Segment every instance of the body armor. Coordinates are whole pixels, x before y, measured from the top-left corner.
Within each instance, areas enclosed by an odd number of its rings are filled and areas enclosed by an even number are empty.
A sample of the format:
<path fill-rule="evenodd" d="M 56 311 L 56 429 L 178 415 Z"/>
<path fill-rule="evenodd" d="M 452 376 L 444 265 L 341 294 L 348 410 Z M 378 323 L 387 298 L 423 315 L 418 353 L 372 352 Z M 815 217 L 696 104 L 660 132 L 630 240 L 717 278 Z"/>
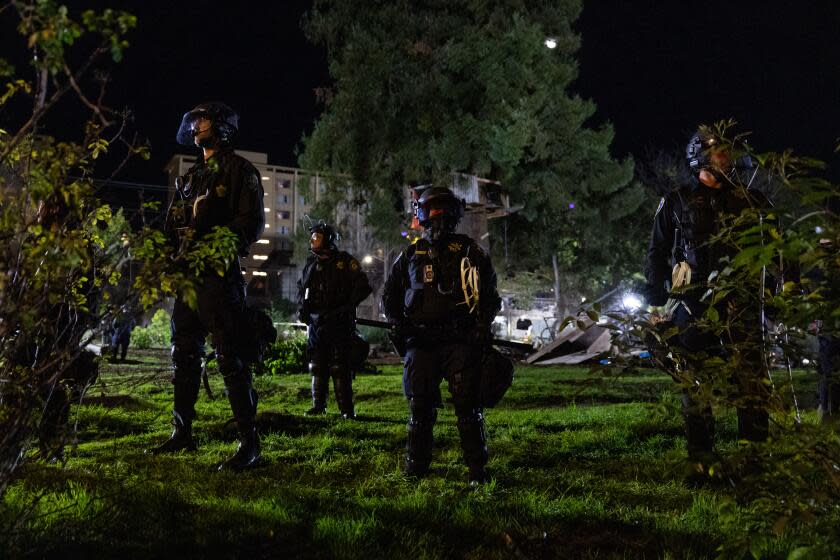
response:
<path fill-rule="evenodd" d="M 468 239 L 460 239 L 458 235 L 452 237 L 441 249 L 424 239 L 418 241 L 408 263 L 409 287 L 405 294 L 405 307 L 408 318 L 415 324 L 439 324 L 445 322 L 461 322 L 468 319 L 469 313 L 465 305 L 465 298 L 460 275 L 462 260 L 470 256 L 470 244 Z"/>

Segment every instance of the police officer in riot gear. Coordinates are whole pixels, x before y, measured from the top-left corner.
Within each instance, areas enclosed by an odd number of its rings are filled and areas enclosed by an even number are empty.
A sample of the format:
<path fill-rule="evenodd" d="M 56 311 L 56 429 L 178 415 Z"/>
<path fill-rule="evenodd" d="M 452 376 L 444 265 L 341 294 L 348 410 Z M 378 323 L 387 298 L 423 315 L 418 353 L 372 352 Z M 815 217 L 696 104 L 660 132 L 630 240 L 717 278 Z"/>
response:
<path fill-rule="evenodd" d="M 397 324 L 396 333 L 409 333 L 405 338 L 406 353 L 403 384 L 409 407 L 408 431 L 405 474 L 412 477 L 421 477 L 427 473 L 432 459 L 433 431 L 438 409 L 443 407 L 440 384 L 443 379 L 447 380 L 455 409 L 461 445 L 471 485 L 487 481 L 486 465 L 488 454 L 482 404 L 479 391 L 483 350 L 491 337 L 491 325 L 501 301 L 496 289 L 496 277 L 489 257 L 477 243 L 467 236 L 454 233 L 465 210 L 465 203 L 446 188 L 426 187 L 415 204 L 415 214 L 424 231 L 422 238 L 402 252 L 394 264 L 383 293 L 383 308 L 390 322 Z"/>
<path fill-rule="evenodd" d="M 149 451 L 156 454 L 196 449 L 191 430 L 199 390 L 205 337 L 209 332 L 239 433 L 239 445 L 235 454 L 221 465 L 220 469 L 244 469 L 255 465 L 261 455 L 256 425 L 257 395 L 253 388 L 250 368 L 244 357 L 246 331 L 243 327 L 245 311 L 245 290 L 238 257 L 222 277 L 211 271 L 204 272 L 198 279 L 196 309 L 191 309 L 181 294 L 176 298 L 171 323 L 174 400 L 174 430 L 167 441 Z M 238 256 L 247 256 L 250 246 L 264 230 L 263 191 L 258 171 L 248 161 L 234 153 L 231 141 L 238 128 L 238 115 L 223 102 L 202 103 L 184 115 L 177 136 L 179 144 L 201 147 L 201 158 L 176 184 L 180 200 L 174 200 L 167 214 L 166 229 L 173 243 L 200 243 L 203 236 L 218 226 L 227 227 L 238 236 Z"/>
<path fill-rule="evenodd" d="M 300 320 L 309 326 L 307 348 L 309 360 L 309 370 L 312 376 L 312 406 L 307 415 L 325 414 L 330 376 L 333 381 L 337 406 L 344 419 L 355 419 L 353 397 L 351 362 L 350 353 L 355 333 L 355 309 L 372 291 L 367 278 L 356 259 L 346 252 L 337 249 L 338 235 L 334 228 L 322 221 L 310 227 L 310 256 L 305 264 L 301 278 L 298 282 L 298 299 Z"/>
<path fill-rule="evenodd" d="M 652 236 L 645 263 L 646 300 L 655 306 L 667 305 L 668 318 L 679 328 L 679 333 L 670 341 L 684 356 L 685 375 L 690 376 L 709 356 L 726 356 L 727 344 L 742 343 L 746 368 L 734 381 L 737 385 L 738 398 L 736 403 L 740 439 L 763 442 L 768 434 L 768 414 L 766 406 L 769 395 L 761 352 L 761 328 L 758 310 L 743 313 L 751 318 L 742 323 L 724 340 L 714 333 L 698 328 L 696 321 L 707 310 L 707 303 L 700 300 L 708 288 L 707 280 L 729 250 L 712 239 L 719 232 L 724 217 L 738 215 L 747 208 L 767 208 L 770 204 L 761 193 L 744 187 L 736 179 L 736 161 L 732 161 L 732 148 L 703 126 L 691 139 L 686 150 L 687 160 L 693 173 L 691 182 L 663 196 L 655 215 Z M 694 383 L 684 391 L 683 408 L 689 457 L 705 467 L 713 456 L 714 434 L 714 420 L 710 406 L 698 398 L 699 384 Z M 670 294 L 669 289 L 681 288 Z"/>

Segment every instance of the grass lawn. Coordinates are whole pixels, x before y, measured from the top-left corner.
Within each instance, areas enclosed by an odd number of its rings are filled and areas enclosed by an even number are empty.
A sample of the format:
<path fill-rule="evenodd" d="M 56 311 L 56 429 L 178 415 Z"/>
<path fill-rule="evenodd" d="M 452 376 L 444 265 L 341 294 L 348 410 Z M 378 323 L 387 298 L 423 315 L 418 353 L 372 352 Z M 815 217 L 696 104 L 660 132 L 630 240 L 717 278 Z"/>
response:
<path fill-rule="evenodd" d="M 217 473 L 214 467 L 235 449 L 235 434 L 220 375 L 211 376 L 214 401 L 202 390 L 195 429 L 199 451 L 160 457 L 145 456 L 143 450 L 168 436 L 171 402 L 167 351 L 131 351 L 128 364 L 103 364 L 101 379 L 71 416 L 78 426 L 78 446 L 69 449 L 65 468 L 28 462 L 3 503 L 0 556 L 114 557 L 371 558 L 711 558 L 724 538 L 720 517 L 726 490 L 688 488 L 684 483 L 684 441 L 677 397 L 669 378 L 657 372 L 590 385 L 586 368 L 518 368 L 516 382 L 500 406 L 487 412 L 492 483 L 473 491 L 467 486 L 451 404 L 439 416 L 432 473 L 420 482 L 405 480 L 401 474 L 407 408 L 401 393 L 401 369 L 392 365 L 355 379 L 358 421 L 341 420 L 330 397 L 330 411 L 325 417 L 305 418 L 302 413 L 310 406 L 308 374 L 257 378 L 264 463 L 248 473 Z M 719 447 L 734 446 L 734 413 L 719 416 Z M 39 495 L 33 518 L 22 527 L 5 529 Z M 803 384 L 814 376 L 802 373 Z M 776 553 L 784 558 L 784 542 Z"/>

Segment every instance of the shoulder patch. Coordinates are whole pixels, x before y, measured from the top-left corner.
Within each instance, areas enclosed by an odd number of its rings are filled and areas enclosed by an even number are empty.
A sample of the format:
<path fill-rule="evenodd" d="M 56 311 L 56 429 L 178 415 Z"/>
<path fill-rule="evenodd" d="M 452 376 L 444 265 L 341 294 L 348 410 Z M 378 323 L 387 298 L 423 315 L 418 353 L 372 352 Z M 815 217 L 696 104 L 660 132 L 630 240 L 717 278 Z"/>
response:
<path fill-rule="evenodd" d="M 454 241 L 449 243 L 448 248 L 450 252 L 456 253 L 461 251 L 463 247 L 462 243 L 461 243 L 457 241 Z"/>
<path fill-rule="evenodd" d="M 260 178 L 259 173 L 254 169 L 252 168 L 247 170 L 245 177 L 244 183 L 247 188 L 254 191 L 258 190 L 260 183 Z"/>
<path fill-rule="evenodd" d="M 359 270 L 360 266 L 357 260 L 355 259 L 351 259 L 350 262 L 350 270 L 355 271 Z"/>
<path fill-rule="evenodd" d="M 336 268 L 339 270 L 343 270 L 345 267 L 345 261 L 343 260 L 337 260 L 336 263 Z"/>

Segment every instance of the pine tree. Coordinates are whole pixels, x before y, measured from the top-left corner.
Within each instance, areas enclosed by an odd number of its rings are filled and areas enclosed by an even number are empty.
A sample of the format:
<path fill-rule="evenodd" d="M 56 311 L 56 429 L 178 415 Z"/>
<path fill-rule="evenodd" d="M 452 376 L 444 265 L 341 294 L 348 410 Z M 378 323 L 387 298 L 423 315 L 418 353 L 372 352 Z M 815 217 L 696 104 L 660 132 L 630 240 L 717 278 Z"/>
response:
<path fill-rule="evenodd" d="M 382 202 L 399 201 L 402 186 L 412 181 L 439 180 L 448 184 L 453 170 L 500 181 L 510 192 L 513 204 L 524 206 L 508 227 L 511 246 L 526 253 L 511 269 L 550 266 L 554 259 L 561 277 L 575 280 L 557 285 L 580 288 L 579 269 L 603 282 L 615 277 L 616 245 L 627 245 L 627 221 L 637 221 L 636 212 L 645 199 L 643 188 L 631 183 L 633 161 L 614 162 L 608 150 L 614 134 L 609 125 L 595 129 L 585 126 L 596 105 L 568 91 L 577 74 L 576 54 L 581 40 L 572 27 L 582 8 L 581 0 L 543 1 L 501 0 L 480 2 L 460 0 L 407 1 L 317 0 L 305 24 L 309 38 L 327 48 L 333 85 L 318 92 L 326 106 L 311 136 L 306 138 L 302 166 L 350 175 L 355 185 L 363 185 L 364 199 Z M 393 211 L 391 221 L 381 219 L 382 210 L 374 227 L 384 236 L 402 217 Z M 640 246 L 634 238 L 630 244 L 635 251 Z"/>

